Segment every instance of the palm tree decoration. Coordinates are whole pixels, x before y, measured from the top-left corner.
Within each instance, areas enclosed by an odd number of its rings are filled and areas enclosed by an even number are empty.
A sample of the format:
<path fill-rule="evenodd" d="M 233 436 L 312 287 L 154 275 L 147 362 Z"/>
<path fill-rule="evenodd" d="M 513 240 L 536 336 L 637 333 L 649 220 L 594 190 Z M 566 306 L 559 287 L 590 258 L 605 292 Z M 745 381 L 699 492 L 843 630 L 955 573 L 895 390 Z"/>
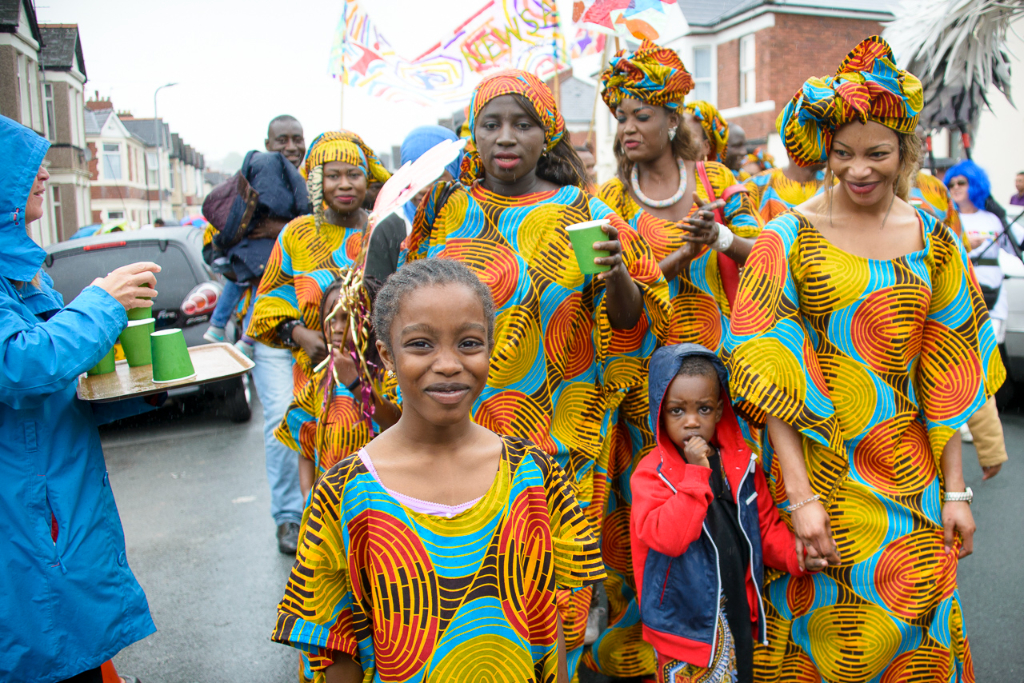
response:
<path fill-rule="evenodd" d="M 896 11 L 896 19 L 888 24 L 883 35 L 893 48 L 900 65 L 921 79 L 924 91 L 924 104 L 920 117 L 920 127 L 929 131 L 940 128 L 958 129 L 962 135 L 965 152 L 970 159 L 970 132 L 977 123 L 982 107 L 990 107 L 988 96 L 993 86 L 1012 102 L 1010 88 L 1010 57 L 1006 49 L 1006 38 L 1012 21 L 1024 12 L 1024 0 L 905 0 Z"/>

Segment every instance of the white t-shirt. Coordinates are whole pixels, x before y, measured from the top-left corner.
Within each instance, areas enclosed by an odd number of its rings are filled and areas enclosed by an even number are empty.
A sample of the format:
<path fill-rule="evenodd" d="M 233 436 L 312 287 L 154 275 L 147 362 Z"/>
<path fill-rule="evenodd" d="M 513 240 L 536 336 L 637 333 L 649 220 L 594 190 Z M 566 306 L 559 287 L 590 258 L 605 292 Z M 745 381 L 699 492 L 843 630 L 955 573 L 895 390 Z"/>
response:
<path fill-rule="evenodd" d="M 1000 250 L 1016 258 L 1015 250 L 1003 239 L 997 239 L 1003 232 L 1003 225 L 999 218 L 991 212 L 981 210 L 973 213 L 960 212 L 959 216 L 964 229 L 968 236 L 981 236 L 986 238 L 984 243 L 970 251 L 970 256 L 975 259 L 980 258 L 991 260 L 997 259 Z M 993 289 L 1002 289 L 1004 274 L 1002 268 L 997 265 L 975 265 L 975 272 L 980 285 Z M 1008 314 L 1008 304 L 1001 290 L 998 298 L 990 313 L 990 317 L 1004 321 Z M 1014 224 L 1013 234 L 1019 245 L 1024 229 Z"/>

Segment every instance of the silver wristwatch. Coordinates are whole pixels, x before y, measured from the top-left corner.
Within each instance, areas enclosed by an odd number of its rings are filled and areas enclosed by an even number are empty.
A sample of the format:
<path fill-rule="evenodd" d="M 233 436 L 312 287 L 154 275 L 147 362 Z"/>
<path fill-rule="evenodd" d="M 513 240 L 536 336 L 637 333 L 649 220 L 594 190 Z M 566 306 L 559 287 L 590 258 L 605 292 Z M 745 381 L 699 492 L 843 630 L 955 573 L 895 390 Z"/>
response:
<path fill-rule="evenodd" d="M 952 492 L 944 492 L 944 502 L 966 502 L 971 505 L 973 498 L 973 490 L 968 486 L 965 491 L 956 493 Z"/>

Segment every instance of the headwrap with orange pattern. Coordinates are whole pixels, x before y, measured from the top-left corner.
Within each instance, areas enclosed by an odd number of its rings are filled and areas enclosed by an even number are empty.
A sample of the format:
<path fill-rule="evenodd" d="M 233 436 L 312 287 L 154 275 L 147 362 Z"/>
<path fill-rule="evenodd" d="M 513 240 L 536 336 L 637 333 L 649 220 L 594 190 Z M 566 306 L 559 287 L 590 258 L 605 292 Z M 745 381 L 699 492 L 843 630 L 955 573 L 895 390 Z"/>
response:
<path fill-rule="evenodd" d="M 799 165 L 806 166 L 826 162 L 831 148 L 834 133 L 840 126 L 853 121 L 874 121 L 901 133 L 909 133 L 915 130 L 923 101 L 923 87 L 918 77 L 897 67 L 892 50 L 886 41 L 878 36 L 871 36 L 856 46 L 843 61 L 833 77 L 811 77 L 794 96 L 779 115 L 776 126 L 791 158 Z"/>
<path fill-rule="evenodd" d="M 308 150 L 304 164 L 301 170 L 304 177 L 308 179 L 313 168 L 335 161 L 345 162 L 361 168 L 369 181 L 384 183 L 390 178 L 390 174 L 381 163 L 371 148 L 367 146 L 357 134 L 345 130 L 324 132 L 313 141 Z"/>
<path fill-rule="evenodd" d="M 491 100 L 504 95 L 520 95 L 530 103 L 545 132 L 546 151 L 551 151 L 565 135 L 564 120 L 558 111 L 551 90 L 536 76 L 526 71 L 515 69 L 501 71 L 485 79 L 475 88 L 469 105 L 468 124 L 470 140 L 465 149 L 461 166 L 460 179 L 463 183 L 468 184 L 483 176 L 483 167 L 476 147 L 475 128 L 476 117 Z"/>
<path fill-rule="evenodd" d="M 619 50 L 601 76 L 603 100 L 609 108 L 614 113 L 625 97 L 633 98 L 650 104 L 676 110 L 681 105 L 685 96 L 692 90 L 694 83 L 677 53 L 645 39 L 634 53 Z"/>
<path fill-rule="evenodd" d="M 729 128 L 728 124 L 715 107 L 706 101 L 696 101 L 686 104 L 685 111 L 692 114 L 697 120 L 710 144 L 710 151 L 706 160 L 721 162 L 723 161 L 729 138 Z"/>

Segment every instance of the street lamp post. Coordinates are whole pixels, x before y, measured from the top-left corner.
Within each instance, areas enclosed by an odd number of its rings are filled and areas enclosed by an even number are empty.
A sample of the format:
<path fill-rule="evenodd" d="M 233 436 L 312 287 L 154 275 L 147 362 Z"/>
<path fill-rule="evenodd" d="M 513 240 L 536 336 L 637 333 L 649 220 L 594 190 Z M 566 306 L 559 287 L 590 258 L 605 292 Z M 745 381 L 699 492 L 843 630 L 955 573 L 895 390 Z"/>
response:
<path fill-rule="evenodd" d="M 154 136 L 157 148 L 157 165 L 159 213 L 158 217 L 162 218 L 163 205 L 162 188 L 162 180 L 160 158 L 161 138 L 158 119 L 157 106 L 157 95 L 160 90 L 177 85 L 176 81 L 158 87 L 154 92 Z"/>

